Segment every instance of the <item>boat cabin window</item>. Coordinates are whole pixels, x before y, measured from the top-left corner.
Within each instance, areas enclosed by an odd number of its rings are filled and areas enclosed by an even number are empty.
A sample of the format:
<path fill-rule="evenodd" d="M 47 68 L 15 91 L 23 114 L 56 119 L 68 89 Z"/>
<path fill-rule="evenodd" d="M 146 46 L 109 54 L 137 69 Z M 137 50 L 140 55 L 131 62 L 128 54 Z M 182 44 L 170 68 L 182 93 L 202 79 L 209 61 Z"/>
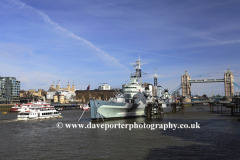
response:
<path fill-rule="evenodd" d="M 29 115 L 29 113 L 20 113 L 20 115 Z"/>

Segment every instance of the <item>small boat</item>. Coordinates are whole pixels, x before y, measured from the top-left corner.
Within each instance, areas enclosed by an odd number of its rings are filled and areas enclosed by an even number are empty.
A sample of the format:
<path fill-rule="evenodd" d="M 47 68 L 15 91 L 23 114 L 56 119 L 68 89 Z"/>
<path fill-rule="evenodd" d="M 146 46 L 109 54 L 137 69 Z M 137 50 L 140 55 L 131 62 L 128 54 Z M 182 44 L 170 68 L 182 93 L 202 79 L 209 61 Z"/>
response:
<path fill-rule="evenodd" d="M 84 110 L 89 110 L 90 109 L 89 105 L 85 105 L 81 108 Z"/>
<path fill-rule="evenodd" d="M 57 111 L 63 111 L 63 107 L 58 107 L 60 108 L 56 108 Z"/>

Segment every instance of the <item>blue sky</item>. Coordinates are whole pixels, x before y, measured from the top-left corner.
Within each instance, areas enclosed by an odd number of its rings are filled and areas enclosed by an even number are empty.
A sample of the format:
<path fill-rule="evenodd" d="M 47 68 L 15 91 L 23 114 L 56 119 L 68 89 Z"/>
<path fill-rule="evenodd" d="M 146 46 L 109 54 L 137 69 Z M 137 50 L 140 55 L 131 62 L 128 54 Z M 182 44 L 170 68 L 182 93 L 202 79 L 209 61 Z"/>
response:
<path fill-rule="evenodd" d="M 234 72 L 234 81 L 240 85 L 239 61 L 240 57 L 240 17 L 240 0 L 164 0 L 158 1 L 136 0 L 123 0 L 119 1 L 113 0 L 50 0 L 46 1 L 38 0 L 2 0 L 0 4 L 0 76 L 12 76 L 21 81 L 21 89 L 43 89 L 47 90 L 52 83 L 56 84 L 60 78 L 61 87 L 66 87 L 68 81 L 75 83 L 77 89 L 86 89 L 90 83 L 91 89 L 95 89 L 102 83 L 106 83 L 115 88 L 121 88 L 121 85 L 129 81 L 129 73 L 134 70 L 130 63 L 138 59 L 139 53 L 143 63 L 148 62 L 142 66 L 142 70 L 149 73 L 143 77 L 143 82 L 153 83 L 152 75 L 155 68 L 162 77 L 158 79 L 158 84 L 173 91 L 181 82 L 181 75 L 187 70 L 192 79 L 215 78 L 223 78 L 224 72 L 229 68 Z M 224 83 L 210 83 L 208 84 L 192 84 L 192 93 L 209 94 L 224 94 Z"/>

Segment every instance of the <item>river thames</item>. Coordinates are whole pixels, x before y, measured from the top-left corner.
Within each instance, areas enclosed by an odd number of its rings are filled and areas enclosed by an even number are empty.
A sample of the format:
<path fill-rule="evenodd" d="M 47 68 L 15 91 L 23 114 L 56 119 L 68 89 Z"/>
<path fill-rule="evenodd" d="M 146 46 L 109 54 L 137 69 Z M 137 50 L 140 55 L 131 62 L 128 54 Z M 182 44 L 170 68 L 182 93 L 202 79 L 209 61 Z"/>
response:
<path fill-rule="evenodd" d="M 66 124 L 84 124 L 85 126 L 91 122 L 90 115 L 90 110 L 86 111 L 79 123 L 77 122 L 83 111 L 81 110 L 65 110 L 61 112 L 63 117 L 56 119 L 33 120 L 27 121 L 16 121 L 17 113 L 8 113 L 6 114 L 0 113 L 0 153 L 1 159 L 239 159 L 240 155 L 239 147 L 240 145 L 240 121 L 237 121 L 237 117 L 230 116 L 230 110 L 224 107 L 222 113 L 214 112 L 210 112 L 208 106 L 193 106 L 191 107 L 185 107 L 185 112 L 171 113 L 166 113 L 163 118 L 152 118 L 151 120 L 144 117 L 127 119 L 123 119 L 93 122 L 91 123 L 96 125 L 107 124 L 139 124 L 144 121 L 146 121 L 151 124 L 169 124 L 169 122 L 173 124 L 194 124 L 198 122 L 200 128 L 192 129 L 168 129 L 164 130 L 160 128 L 154 130 L 148 129 L 132 128 L 131 130 L 123 128 L 109 129 L 107 130 L 99 128 L 92 129 L 78 128 L 69 128 L 65 127 Z M 65 125 L 60 129 L 56 127 L 59 122 Z"/>

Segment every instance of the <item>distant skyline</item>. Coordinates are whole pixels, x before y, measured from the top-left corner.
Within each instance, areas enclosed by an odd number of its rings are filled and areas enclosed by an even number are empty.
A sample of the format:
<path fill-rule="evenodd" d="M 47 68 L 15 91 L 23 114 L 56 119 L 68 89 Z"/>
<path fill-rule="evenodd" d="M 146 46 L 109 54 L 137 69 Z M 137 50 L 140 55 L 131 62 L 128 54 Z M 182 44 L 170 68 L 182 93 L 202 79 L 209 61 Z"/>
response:
<path fill-rule="evenodd" d="M 164 76 L 158 79 L 158 85 L 173 91 L 181 82 L 181 75 L 187 70 L 192 79 L 223 78 L 228 68 L 234 73 L 234 82 L 240 85 L 240 53 L 240 27 L 240 17 L 240 0 L 181 0 L 163 0 L 159 1 L 135 0 L 89 0 L 85 1 L 73 0 L 50 0 L 46 1 L 36 0 L 2 0 L 0 4 L 0 76 L 5 77 L 15 77 L 21 81 L 21 89 L 43 89 L 48 90 L 53 81 L 55 85 L 61 80 L 60 87 L 66 87 L 69 81 L 71 86 L 74 80 L 75 88 L 86 90 L 90 83 L 90 89 L 97 89 L 101 83 L 106 83 L 114 88 L 121 88 L 123 84 L 129 82 L 131 72 L 134 71 L 130 63 L 134 63 L 140 55 L 142 63 L 148 63 L 142 66 L 142 71 L 149 73 L 143 76 L 142 82 L 153 83 L 153 70 L 157 69 L 159 74 Z M 207 84 L 192 84 L 192 94 L 209 95 L 215 94 L 224 95 L 224 83 L 209 83 Z M 239 92 L 235 87 L 235 92 Z"/>

